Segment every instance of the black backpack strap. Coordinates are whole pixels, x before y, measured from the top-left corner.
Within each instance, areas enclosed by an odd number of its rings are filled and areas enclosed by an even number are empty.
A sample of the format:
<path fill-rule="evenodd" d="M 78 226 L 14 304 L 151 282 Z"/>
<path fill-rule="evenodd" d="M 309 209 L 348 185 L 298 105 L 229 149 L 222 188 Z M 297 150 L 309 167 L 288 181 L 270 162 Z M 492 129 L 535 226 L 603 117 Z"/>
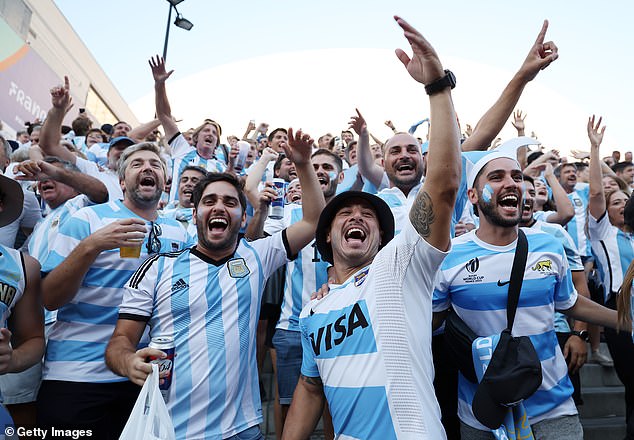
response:
<path fill-rule="evenodd" d="M 519 302 L 519 298 L 525 270 L 527 258 L 528 246 L 527 240 L 525 235 L 521 228 L 518 228 L 518 237 L 512 268 L 508 290 L 507 315 L 507 330 L 511 333 L 517 308 Z"/>

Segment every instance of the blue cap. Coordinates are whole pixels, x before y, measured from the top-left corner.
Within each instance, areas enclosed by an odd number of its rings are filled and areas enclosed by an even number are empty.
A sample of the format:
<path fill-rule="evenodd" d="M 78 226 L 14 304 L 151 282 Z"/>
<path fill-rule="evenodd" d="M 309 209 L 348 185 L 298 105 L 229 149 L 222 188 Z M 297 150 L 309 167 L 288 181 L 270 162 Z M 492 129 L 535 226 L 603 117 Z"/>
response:
<path fill-rule="evenodd" d="M 121 144 L 126 144 L 125 146 L 126 148 L 137 143 L 137 142 L 130 138 L 125 136 L 121 136 L 111 139 L 111 140 L 109 144 L 109 149 L 116 145 Z"/>

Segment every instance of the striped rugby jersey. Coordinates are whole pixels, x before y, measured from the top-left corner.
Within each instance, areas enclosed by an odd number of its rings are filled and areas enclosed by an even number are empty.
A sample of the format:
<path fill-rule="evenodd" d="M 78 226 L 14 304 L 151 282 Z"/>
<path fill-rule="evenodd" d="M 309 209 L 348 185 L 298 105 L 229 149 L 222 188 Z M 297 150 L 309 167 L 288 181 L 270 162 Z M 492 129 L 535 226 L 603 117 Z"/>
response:
<path fill-rule="evenodd" d="M 169 143 L 172 150 L 172 156 L 173 160 L 172 169 L 172 183 L 170 195 L 170 202 L 178 199 L 178 183 L 184 168 L 190 165 L 202 167 L 209 172 L 224 172 L 227 168 L 225 163 L 215 158 L 206 159 L 200 156 L 195 148 L 190 145 L 181 133 L 178 133 Z"/>
<path fill-rule="evenodd" d="M 564 249 L 558 240 L 553 240 L 550 235 L 531 228 L 524 228 L 528 243 L 527 262 L 512 334 L 529 336 L 542 363 L 543 382 L 534 395 L 524 401 L 531 424 L 550 418 L 578 413 L 571 397 L 573 388 L 568 376 L 568 369 L 558 344 L 554 327 L 555 310 L 566 310 L 573 306 L 577 299 Z M 507 327 L 506 307 L 508 296 L 508 285 L 517 241 L 505 246 L 493 246 L 478 239 L 475 230 L 452 239 L 452 250 L 443 263 L 437 277 L 433 298 L 433 312 L 442 312 L 451 307 L 477 335 L 484 336 L 498 334 Z M 458 415 L 463 422 L 477 429 L 488 430 L 473 417 L 471 405 L 477 386 L 459 375 L 459 390 Z"/>
<path fill-rule="evenodd" d="M 581 256 L 591 256 L 591 250 L 590 243 L 586 234 L 585 226 L 588 214 L 587 211 L 589 200 L 589 184 L 580 182 L 575 185 L 574 191 L 568 194 L 568 198 L 571 200 L 575 214 L 573 218 L 566 224 L 565 228 L 573 239 Z"/>
<path fill-rule="evenodd" d="M 634 259 L 634 234 L 624 232 L 610 223 L 607 212 L 598 220 L 589 214 L 588 224 L 589 236 L 599 272 L 604 285 L 604 293 L 606 302 L 612 292 L 617 292 L 622 285 L 624 276 L 630 264 Z"/>
<path fill-rule="evenodd" d="M 322 299 L 310 301 L 300 313 L 303 353 L 302 374 L 309 377 L 320 377 L 323 383 L 337 438 L 354 439 L 427 439 L 434 440 L 446 438 L 440 419 L 440 412 L 433 389 L 433 365 L 431 351 L 431 296 L 434 276 L 446 254 L 434 248 L 421 238 L 408 221 L 399 234 L 376 255 L 371 265 L 358 271 L 341 285 L 331 285 L 329 294 Z"/>
<path fill-rule="evenodd" d="M 0 244 L 0 327 L 7 327 L 7 321 L 15 304 L 19 301 L 23 294 L 26 286 L 26 272 L 24 258 L 20 251 L 11 248 Z"/>
<path fill-rule="evenodd" d="M 119 248 L 101 252 L 88 270 L 72 300 L 57 310 L 57 321 L 51 326 L 43 370 L 43 379 L 79 382 L 115 382 L 128 380 L 110 371 L 106 366 L 104 356 L 106 346 L 114 330 L 125 283 L 147 257 L 147 241 L 150 234 L 146 234 L 139 258 L 120 258 Z M 84 238 L 116 220 L 139 217 L 123 205 L 122 201 L 118 200 L 81 209 L 62 224 L 42 268 L 44 275 L 60 264 Z M 174 220 L 166 219 L 159 216 L 155 222 L 161 227 L 160 250 L 165 252 L 182 250 L 187 241 L 186 231 Z"/>
<path fill-rule="evenodd" d="M 215 262 L 194 247 L 175 253 L 161 254 L 148 259 L 132 276 L 126 286 L 119 318 L 148 321 L 150 337 L 167 336 L 174 338 L 176 355 L 168 404 L 177 438 L 200 439 L 229 437 L 261 422 L 262 418 L 256 357 L 256 330 L 260 309 L 261 296 L 266 280 L 273 271 L 286 262 L 288 248 L 284 230 L 272 236 L 251 242 L 241 239 L 233 256 Z"/>

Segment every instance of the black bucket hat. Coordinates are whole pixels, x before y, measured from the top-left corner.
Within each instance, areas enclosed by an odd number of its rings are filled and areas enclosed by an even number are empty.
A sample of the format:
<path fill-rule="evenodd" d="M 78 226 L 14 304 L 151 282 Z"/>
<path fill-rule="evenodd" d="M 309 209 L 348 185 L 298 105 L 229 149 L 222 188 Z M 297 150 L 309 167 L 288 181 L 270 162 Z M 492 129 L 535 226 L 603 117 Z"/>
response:
<path fill-rule="evenodd" d="M 376 210 L 380 228 L 383 233 L 381 242 L 379 249 L 386 245 L 394 236 L 394 217 L 389 207 L 383 200 L 376 196 L 362 191 L 345 191 L 333 198 L 324 208 L 320 216 L 317 227 L 315 240 L 317 248 L 323 260 L 333 264 L 333 258 L 331 245 L 327 241 L 327 236 L 334 218 L 336 214 L 342 207 L 346 206 L 348 201 L 352 199 L 362 199 L 368 202 Z"/>

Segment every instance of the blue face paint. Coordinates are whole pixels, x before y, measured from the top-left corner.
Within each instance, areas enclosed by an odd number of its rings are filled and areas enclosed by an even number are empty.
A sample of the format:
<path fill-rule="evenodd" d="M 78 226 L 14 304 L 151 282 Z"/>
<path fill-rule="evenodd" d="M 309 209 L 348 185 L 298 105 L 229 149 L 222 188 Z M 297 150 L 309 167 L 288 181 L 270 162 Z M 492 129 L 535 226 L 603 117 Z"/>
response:
<path fill-rule="evenodd" d="M 483 201 L 487 203 L 491 202 L 493 191 L 492 187 L 488 184 L 485 184 L 485 185 L 482 191 L 482 195 Z"/>
<path fill-rule="evenodd" d="M 333 172 L 328 172 L 329 180 L 331 181 L 335 181 L 337 178 L 337 173 Z"/>

